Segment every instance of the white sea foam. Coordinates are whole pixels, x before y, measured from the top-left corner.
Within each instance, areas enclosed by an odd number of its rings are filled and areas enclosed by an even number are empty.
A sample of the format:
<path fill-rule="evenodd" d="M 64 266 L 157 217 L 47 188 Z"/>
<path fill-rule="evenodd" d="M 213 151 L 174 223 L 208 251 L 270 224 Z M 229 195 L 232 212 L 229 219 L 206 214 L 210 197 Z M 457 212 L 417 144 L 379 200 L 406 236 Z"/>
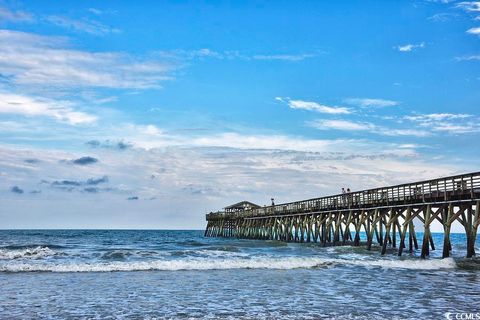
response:
<path fill-rule="evenodd" d="M 19 259 L 25 258 L 32 259 L 40 259 L 46 257 L 56 255 L 55 251 L 51 250 L 50 248 L 46 247 L 36 246 L 38 247 L 29 248 L 18 250 L 14 250 L 0 249 L 0 259 L 4 260 Z"/>
<path fill-rule="evenodd" d="M 257 269 L 276 269 L 283 270 L 304 268 L 305 269 L 326 267 L 340 265 L 367 267 L 414 269 L 425 270 L 450 269 L 455 268 L 456 265 L 453 259 L 409 260 L 389 260 L 385 259 L 375 260 L 358 260 L 336 259 L 328 259 L 313 257 L 256 257 L 249 259 L 236 258 L 226 259 L 211 259 L 195 258 L 172 260 L 162 260 L 131 262 L 118 262 L 102 263 L 98 262 L 86 263 L 20 263 L 15 261 L 11 261 L 7 263 L 0 263 L 0 272 L 102 272 L 125 271 L 138 271 L 161 270 L 166 271 L 189 270 Z"/>
<path fill-rule="evenodd" d="M 249 257 L 250 255 L 249 253 L 243 252 L 235 252 L 219 250 L 198 250 L 194 252 L 208 257 L 219 258 L 240 257 Z"/>
<path fill-rule="evenodd" d="M 453 258 L 439 259 L 430 259 L 426 260 L 418 258 L 413 259 L 404 260 L 394 259 L 363 260 L 351 260 L 343 259 L 337 261 L 342 261 L 346 263 L 358 266 L 371 267 L 391 268 L 408 269 L 428 270 L 447 269 L 453 269 L 457 266 Z"/>

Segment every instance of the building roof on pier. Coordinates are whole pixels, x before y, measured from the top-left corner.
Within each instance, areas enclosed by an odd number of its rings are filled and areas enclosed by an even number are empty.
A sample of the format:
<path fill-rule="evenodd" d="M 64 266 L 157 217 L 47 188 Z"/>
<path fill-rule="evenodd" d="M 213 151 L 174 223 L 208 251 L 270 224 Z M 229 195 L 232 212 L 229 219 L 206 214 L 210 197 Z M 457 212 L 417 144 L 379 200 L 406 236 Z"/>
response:
<path fill-rule="evenodd" d="M 232 209 L 243 210 L 247 208 L 258 208 L 262 207 L 258 205 L 248 201 L 242 201 L 231 205 L 224 208 L 226 210 Z"/>

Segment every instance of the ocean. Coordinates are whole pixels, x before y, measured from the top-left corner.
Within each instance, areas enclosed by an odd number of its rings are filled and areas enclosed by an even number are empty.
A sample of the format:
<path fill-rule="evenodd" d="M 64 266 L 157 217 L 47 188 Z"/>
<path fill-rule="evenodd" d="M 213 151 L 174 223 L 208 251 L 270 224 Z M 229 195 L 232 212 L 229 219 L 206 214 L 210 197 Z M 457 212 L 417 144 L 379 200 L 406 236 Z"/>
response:
<path fill-rule="evenodd" d="M 323 247 L 314 243 L 305 244 L 203 237 L 203 231 L 127 230 L 1 230 L 0 235 L 0 319 L 446 319 L 456 314 L 480 317 L 480 258 L 466 259 L 465 235 L 452 234 L 453 258 L 441 259 L 442 234 L 434 234 L 437 250 L 431 252 L 430 258 L 423 260 L 418 257 L 419 252 L 398 257 L 393 249 L 381 257 L 378 246 L 369 251 L 362 247 Z M 480 254 L 480 246 L 477 240 L 476 250 Z"/>

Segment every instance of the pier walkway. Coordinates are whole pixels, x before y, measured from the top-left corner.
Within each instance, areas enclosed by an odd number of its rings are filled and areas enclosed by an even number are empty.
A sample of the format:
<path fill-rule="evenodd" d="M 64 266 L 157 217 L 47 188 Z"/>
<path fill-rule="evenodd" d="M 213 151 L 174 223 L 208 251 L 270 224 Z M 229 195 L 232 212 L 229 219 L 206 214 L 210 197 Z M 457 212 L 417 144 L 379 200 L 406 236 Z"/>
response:
<path fill-rule="evenodd" d="M 421 257 L 426 258 L 431 250 L 435 250 L 435 245 L 430 229 L 432 223 L 437 220 L 443 227 L 444 234 L 443 247 L 443 257 L 449 257 L 451 249 L 450 232 L 452 224 L 457 221 L 464 227 L 467 241 L 467 257 L 475 256 L 475 242 L 480 221 L 480 172 L 466 174 L 393 186 L 377 188 L 294 202 L 261 207 L 246 201 L 227 207 L 223 211 L 213 212 L 206 215 L 207 225 L 205 232 L 206 237 L 231 237 L 251 239 L 276 240 L 290 242 L 315 242 L 325 245 L 347 245 L 360 246 L 360 235 L 363 231 L 366 235 L 366 248 L 370 251 L 374 242 L 380 245 L 382 254 L 386 253 L 388 247 L 398 248 L 398 256 L 402 255 L 408 238 L 408 249 L 411 253 L 419 248 L 415 228 L 422 225 Z"/>

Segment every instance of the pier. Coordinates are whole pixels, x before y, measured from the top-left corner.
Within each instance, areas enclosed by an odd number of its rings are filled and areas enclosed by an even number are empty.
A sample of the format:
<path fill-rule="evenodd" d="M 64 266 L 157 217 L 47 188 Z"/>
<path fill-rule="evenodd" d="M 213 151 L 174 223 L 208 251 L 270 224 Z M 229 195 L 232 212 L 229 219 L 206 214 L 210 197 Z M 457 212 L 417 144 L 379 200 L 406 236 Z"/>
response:
<path fill-rule="evenodd" d="M 443 228 L 443 257 L 449 257 L 452 249 L 450 237 L 452 223 L 458 222 L 463 226 L 466 236 L 467 257 L 475 256 L 475 243 L 480 222 L 480 172 L 466 174 L 386 187 L 365 190 L 293 202 L 261 207 L 250 202 L 244 201 L 206 215 L 207 225 L 205 232 L 205 237 L 233 237 L 244 239 L 275 240 L 289 242 L 314 242 L 323 245 L 351 245 L 356 246 L 365 245 L 367 250 L 371 250 L 373 244 L 378 244 L 382 255 L 393 247 L 399 257 L 405 251 L 413 252 L 421 247 L 421 258 L 429 256 L 430 250 L 435 250 L 435 245 L 430 229 L 433 222 L 438 221 Z M 366 235 L 366 242 L 360 242 L 362 232 Z"/>

